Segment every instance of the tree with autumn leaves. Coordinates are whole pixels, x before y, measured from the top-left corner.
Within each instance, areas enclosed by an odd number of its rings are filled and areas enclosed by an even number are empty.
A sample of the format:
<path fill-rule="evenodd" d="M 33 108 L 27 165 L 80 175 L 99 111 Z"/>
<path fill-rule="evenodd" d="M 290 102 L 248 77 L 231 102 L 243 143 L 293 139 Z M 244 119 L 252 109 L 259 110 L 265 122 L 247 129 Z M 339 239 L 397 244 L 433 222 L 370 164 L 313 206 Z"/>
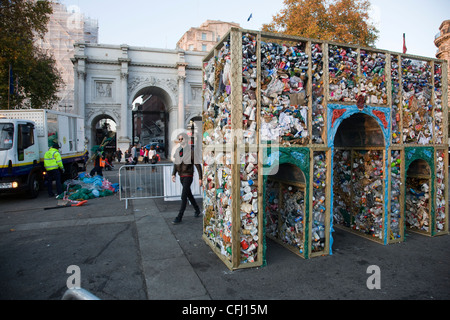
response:
<path fill-rule="evenodd" d="M 274 16 L 271 23 L 263 25 L 262 31 L 281 33 L 329 41 L 339 42 L 364 46 L 373 46 L 378 37 L 379 32 L 369 20 L 370 0 L 284 0 L 284 8 Z"/>
<path fill-rule="evenodd" d="M 37 47 L 35 43 L 36 37 L 43 38 L 47 30 L 47 26 L 52 10 L 50 1 L 34 0 L 1 0 L 0 5 L 0 109 L 23 107 L 40 108 L 49 108 L 58 101 L 57 93 L 62 83 L 62 79 L 55 65 L 55 61 L 51 55 Z"/>

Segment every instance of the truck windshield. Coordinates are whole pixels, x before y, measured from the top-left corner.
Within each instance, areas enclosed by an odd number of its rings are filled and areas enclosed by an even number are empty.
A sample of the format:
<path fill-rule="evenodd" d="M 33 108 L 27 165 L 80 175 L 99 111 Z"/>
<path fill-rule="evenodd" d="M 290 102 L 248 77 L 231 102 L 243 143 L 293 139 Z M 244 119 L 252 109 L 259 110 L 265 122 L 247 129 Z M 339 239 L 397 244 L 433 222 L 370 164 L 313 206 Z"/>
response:
<path fill-rule="evenodd" d="M 13 139 L 14 127 L 12 123 L 0 123 L 0 150 L 7 150 L 12 148 L 13 143 Z"/>

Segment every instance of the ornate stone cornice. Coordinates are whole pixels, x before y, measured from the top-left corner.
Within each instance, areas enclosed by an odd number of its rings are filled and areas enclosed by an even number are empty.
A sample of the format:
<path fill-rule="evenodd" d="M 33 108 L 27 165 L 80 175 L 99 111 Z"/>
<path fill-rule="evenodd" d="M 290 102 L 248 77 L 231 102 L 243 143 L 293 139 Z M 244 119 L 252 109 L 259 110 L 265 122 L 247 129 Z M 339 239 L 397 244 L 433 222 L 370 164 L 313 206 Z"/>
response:
<path fill-rule="evenodd" d="M 177 69 L 179 65 L 175 64 L 166 64 L 158 63 L 142 62 L 138 62 L 132 61 L 127 63 L 130 66 L 139 67 L 158 68 L 173 69 Z M 95 59 L 88 58 L 84 59 L 84 58 L 81 60 L 86 60 L 87 63 L 92 64 L 115 65 L 120 65 L 121 61 L 117 60 Z M 198 65 L 187 65 L 185 70 L 202 70 L 202 66 Z M 72 58 L 72 63 L 75 63 L 78 59 L 74 58 Z"/>
<path fill-rule="evenodd" d="M 88 60 L 88 57 L 85 55 L 74 55 L 74 59 L 79 60 Z"/>
<path fill-rule="evenodd" d="M 129 92 L 133 92 L 141 83 L 146 83 L 151 86 L 157 86 L 161 87 L 161 86 L 169 88 L 172 92 L 177 93 L 178 87 L 177 88 L 177 83 L 175 80 L 171 79 L 156 78 L 152 76 L 141 76 L 139 77 L 134 77 L 130 79 L 129 78 L 128 90 Z"/>
<path fill-rule="evenodd" d="M 91 64 L 103 64 L 116 65 L 120 65 L 120 62 L 117 60 L 112 60 L 94 59 L 89 59 L 91 58 L 87 59 L 87 62 Z"/>
<path fill-rule="evenodd" d="M 120 124 L 120 106 L 112 106 L 106 107 L 104 106 L 100 107 L 86 106 L 85 111 L 85 117 L 88 121 L 86 122 L 90 123 L 93 119 L 95 117 L 101 115 L 108 115 L 113 118 L 114 121 L 118 124 Z"/>
<path fill-rule="evenodd" d="M 444 41 L 448 41 L 448 40 L 450 37 L 450 33 L 445 33 L 447 34 L 444 34 L 435 39 L 434 44 L 435 42 L 435 44 L 439 49 L 441 48 L 439 48 Z"/>
<path fill-rule="evenodd" d="M 133 66 L 146 67 L 161 68 L 165 68 L 176 69 L 177 67 L 176 65 L 172 64 L 164 64 L 158 63 L 160 64 L 141 62 L 132 62 L 128 65 Z"/>

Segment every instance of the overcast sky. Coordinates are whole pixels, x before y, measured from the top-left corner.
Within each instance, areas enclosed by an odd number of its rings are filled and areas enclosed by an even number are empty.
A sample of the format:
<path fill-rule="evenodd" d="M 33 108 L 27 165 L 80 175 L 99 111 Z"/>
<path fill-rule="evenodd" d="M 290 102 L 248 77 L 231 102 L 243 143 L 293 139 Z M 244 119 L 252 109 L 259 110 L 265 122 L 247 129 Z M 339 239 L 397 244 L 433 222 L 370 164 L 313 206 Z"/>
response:
<path fill-rule="evenodd" d="M 206 20 L 219 20 L 229 22 L 237 22 L 244 28 L 255 30 L 260 30 L 262 24 L 271 22 L 273 16 L 283 8 L 283 0 L 265 0 L 253 1 L 231 0 L 224 1 L 212 0 L 167 0 L 163 1 L 145 0 L 61 0 L 69 9 L 76 10 L 83 13 L 87 16 L 98 20 L 99 28 L 99 43 L 106 44 L 126 44 L 133 46 L 174 49 L 177 42 L 190 27 L 197 27 Z M 372 6 L 372 17 L 379 31 L 379 39 L 376 44 L 377 48 L 398 52 L 402 51 L 403 32 L 406 34 L 407 53 L 434 58 L 437 50 L 434 44 L 434 37 L 439 31 L 440 24 L 445 20 L 450 19 L 450 0 L 371 0 Z M 247 21 L 251 13 L 252 18 Z"/>

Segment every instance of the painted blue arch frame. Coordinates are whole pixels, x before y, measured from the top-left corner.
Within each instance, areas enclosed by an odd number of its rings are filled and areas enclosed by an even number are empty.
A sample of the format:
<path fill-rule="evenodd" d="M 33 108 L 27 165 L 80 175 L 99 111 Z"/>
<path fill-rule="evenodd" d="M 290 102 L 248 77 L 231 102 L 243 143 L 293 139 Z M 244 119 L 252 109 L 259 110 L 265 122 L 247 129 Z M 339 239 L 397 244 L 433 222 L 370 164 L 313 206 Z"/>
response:
<path fill-rule="evenodd" d="M 379 125 L 384 137 L 385 155 L 386 155 L 385 159 L 384 172 L 387 173 L 387 169 L 389 168 L 389 152 L 391 132 L 391 109 L 386 107 L 366 106 L 362 109 L 360 109 L 355 105 L 327 104 L 327 138 L 328 146 L 331 150 L 331 176 L 334 176 L 333 168 L 334 166 L 334 141 L 337 130 L 342 122 L 344 120 L 355 114 L 361 113 L 369 116 L 376 120 Z M 385 174 L 384 183 L 384 195 L 385 199 L 384 204 L 383 239 L 382 239 L 385 246 L 388 242 L 387 229 L 388 231 L 388 200 L 388 185 L 389 181 L 388 176 L 389 175 Z M 331 197 L 330 202 L 330 229 L 333 233 L 333 213 L 334 193 L 330 192 Z M 333 118 L 333 112 L 336 110 L 342 110 L 345 109 L 341 116 L 335 119 L 334 123 L 332 122 Z M 381 119 L 372 112 L 375 111 L 381 112 L 384 114 L 385 122 L 384 124 Z M 334 184 L 333 179 L 331 179 L 331 190 L 333 190 Z M 330 254 L 332 251 L 332 241 L 330 241 Z"/>

